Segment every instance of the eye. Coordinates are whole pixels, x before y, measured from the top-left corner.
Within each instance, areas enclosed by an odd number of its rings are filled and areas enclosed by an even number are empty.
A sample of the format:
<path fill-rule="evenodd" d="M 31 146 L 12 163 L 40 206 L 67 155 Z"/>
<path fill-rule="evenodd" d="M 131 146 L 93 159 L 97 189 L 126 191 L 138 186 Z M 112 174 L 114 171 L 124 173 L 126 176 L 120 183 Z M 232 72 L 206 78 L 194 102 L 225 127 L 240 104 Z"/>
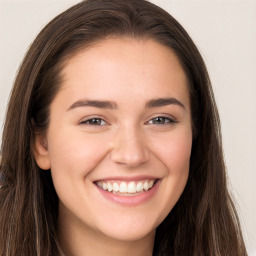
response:
<path fill-rule="evenodd" d="M 158 125 L 163 125 L 168 124 L 177 123 L 176 121 L 172 119 L 167 117 L 159 116 L 160 117 L 156 117 L 152 119 L 147 123 L 151 124 Z"/>
<path fill-rule="evenodd" d="M 90 118 L 92 119 L 85 120 L 80 122 L 80 124 L 83 124 L 97 126 L 102 126 L 107 124 L 103 119 L 99 118 Z"/>

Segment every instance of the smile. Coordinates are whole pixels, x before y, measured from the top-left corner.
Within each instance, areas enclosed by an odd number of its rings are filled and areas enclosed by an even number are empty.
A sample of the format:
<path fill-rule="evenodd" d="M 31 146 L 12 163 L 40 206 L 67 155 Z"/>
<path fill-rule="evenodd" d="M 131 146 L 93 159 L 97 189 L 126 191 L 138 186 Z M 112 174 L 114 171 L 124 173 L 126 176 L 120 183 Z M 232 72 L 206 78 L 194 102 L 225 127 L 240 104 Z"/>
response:
<path fill-rule="evenodd" d="M 153 179 L 151 180 L 129 181 L 130 182 L 122 181 L 97 181 L 96 184 L 97 186 L 106 191 L 123 195 L 134 195 L 145 192 L 151 189 L 154 185 L 156 181 L 157 180 Z"/>

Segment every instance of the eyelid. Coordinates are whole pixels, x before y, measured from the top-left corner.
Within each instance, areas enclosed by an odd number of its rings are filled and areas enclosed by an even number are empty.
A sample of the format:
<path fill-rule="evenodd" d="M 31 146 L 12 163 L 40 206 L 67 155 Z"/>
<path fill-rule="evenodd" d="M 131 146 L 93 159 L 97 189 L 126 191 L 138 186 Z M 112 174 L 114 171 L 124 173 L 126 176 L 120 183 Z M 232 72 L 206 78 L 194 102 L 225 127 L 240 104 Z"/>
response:
<path fill-rule="evenodd" d="M 109 124 L 105 119 L 104 117 L 100 116 L 96 115 L 98 116 L 94 116 L 95 115 L 91 116 L 85 117 L 79 121 L 79 125 L 83 125 L 94 126 L 104 126 Z M 86 122 L 88 122 L 94 119 L 98 119 L 104 122 L 106 124 L 100 125 L 93 125 Z"/>
<path fill-rule="evenodd" d="M 80 125 L 97 126 L 103 126 L 111 124 L 107 121 L 106 122 L 106 118 L 100 115 L 92 115 L 83 118 L 77 123 Z M 152 124 L 155 125 L 172 125 L 178 123 L 178 122 L 177 118 L 174 117 L 169 114 L 159 114 L 157 115 L 151 116 L 149 120 L 144 123 L 146 124 L 150 124 L 149 122 L 157 118 L 162 118 L 167 119 L 170 121 L 163 124 Z M 105 123 L 102 125 L 95 125 L 87 123 L 88 122 L 93 119 L 99 119 Z"/>
<path fill-rule="evenodd" d="M 155 125 L 172 125 L 178 123 L 178 120 L 172 116 L 171 116 L 168 114 L 161 114 L 154 116 L 150 118 L 151 119 L 147 121 L 146 124 L 149 124 L 149 122 L 157 118 L 161 118 L 168 119 L 169 121 L 169 122 L 162 124 L 152 124 Z"/>

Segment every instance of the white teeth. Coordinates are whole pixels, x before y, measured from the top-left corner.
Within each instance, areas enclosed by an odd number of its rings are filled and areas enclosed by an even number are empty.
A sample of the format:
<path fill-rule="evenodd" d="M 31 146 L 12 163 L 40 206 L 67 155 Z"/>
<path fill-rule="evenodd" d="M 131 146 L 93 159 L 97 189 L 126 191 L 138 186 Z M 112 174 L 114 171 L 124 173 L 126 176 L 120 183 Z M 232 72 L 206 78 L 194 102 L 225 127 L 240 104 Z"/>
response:
<path fill-rule="evenodd" d="M 144 183 L 141 182 L 137 183 L 136 190 L 137 192 L 141 192 L 143 189 L 143 184 Z"/>
<path fill-rule="evenodd" d="M 103 182 L 102 184 L 102 188 L 105 190 L 107 190 L 107 184 Z"/>
<path fill-rule="evenodd" d="M 110 193 L 113 189 L 112 184 L 108 182 L 107 184 L 107 188 Z"/>
<path fill-rule="evenodd" d="M 128 187 L 126 182 L 121 182 L 119 189 L 119 192 L 122 193 L 127 193 L 128 191 Z"/>
<path fill-rule="evenodd" d="M 119 190 L 119 186 L 115 181 L 113 184 L 113 190 L 114 192 L 118 192 Z"/>
<path fill-rule="evenodd" d="M 130 182 L 128 185 L 128 193 L 136 193 L 136 186 L 135 182 Z"/>
<path fill-rule="evenodd" d="M 113 182 L 109 181 L 109 182 L 98 181 L 96 184 L 101 188 L 106 191 L 110 192 L 126 194 L 132 194 L 141 193 L 144 189 L 144 191 L 148 191 L 149 189 L 153 187 L 154 183 L 155 180 L 145 180 L 147 181 L 143 181 L 135 182 L 136 181 L 126 182 L 122 181 L 119 185 L 118 182 Z"/>
<path fill-rule="evenodd" d="M 143 185 L 144 190 L 147 191 L 149 188 L 149 183 L 147 182 L 146 181 Z"/>

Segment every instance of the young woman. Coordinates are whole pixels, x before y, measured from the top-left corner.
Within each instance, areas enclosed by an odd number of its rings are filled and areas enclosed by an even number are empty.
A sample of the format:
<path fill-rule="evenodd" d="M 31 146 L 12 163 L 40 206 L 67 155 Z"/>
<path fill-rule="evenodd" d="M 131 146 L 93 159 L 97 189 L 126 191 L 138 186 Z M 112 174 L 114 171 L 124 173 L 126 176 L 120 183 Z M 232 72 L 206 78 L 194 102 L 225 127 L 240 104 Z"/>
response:
<path fill-rule="evenodd" d="M 50 255 L 54 256 L 109 255 L 173 255 L 178 256 L 199 255 L 243 256 L 247 255 L 234 205 L 227 190 L 226 177 L 222 151 L 219 119 L 206 67 L 196 47 L 188 35 L 178 22 L 162 9 L 144 0 L 88 0 L 78 4 L 58 16 L 45 27 L 32 44 L 22 64 L 16 79 L 10 100 L 3 134 L 1 171 L 4 177 L 0 195 L 0 254 L 5 256 Z"/>

